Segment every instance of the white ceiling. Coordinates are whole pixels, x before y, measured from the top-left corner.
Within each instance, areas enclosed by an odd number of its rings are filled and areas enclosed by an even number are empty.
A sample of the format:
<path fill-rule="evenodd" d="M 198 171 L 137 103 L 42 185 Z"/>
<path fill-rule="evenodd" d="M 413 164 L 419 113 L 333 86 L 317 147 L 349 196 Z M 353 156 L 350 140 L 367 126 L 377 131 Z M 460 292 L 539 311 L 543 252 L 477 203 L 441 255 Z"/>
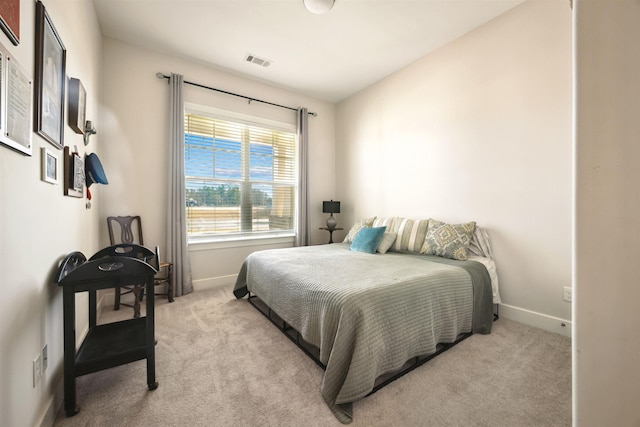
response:
<path fill-rule="evenodd" d="M 302 0 L 94 0 L 102 32 L 105 36 L 161 52 L 181 56 L 244 76 L 269 82 L 318 99 L 334 102 L 342 100 L 514 7 L 524 0 L 337 0 L 332 10 L 324 15 L 312 14 L 304 8 Z M 274 62 L 267 68 L 244 61 L 248 53 Z"/>

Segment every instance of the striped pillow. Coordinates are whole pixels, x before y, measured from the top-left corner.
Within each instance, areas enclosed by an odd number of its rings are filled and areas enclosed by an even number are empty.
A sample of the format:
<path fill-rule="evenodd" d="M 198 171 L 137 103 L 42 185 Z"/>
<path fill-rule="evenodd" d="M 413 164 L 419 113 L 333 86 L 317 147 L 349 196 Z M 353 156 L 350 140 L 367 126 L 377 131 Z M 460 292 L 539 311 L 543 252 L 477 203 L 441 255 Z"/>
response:
<path fill-rule="evenodd" d="M 390 250 L 397 252 L 407 252 L 420 253 L 426 238 L 427 230 L 429 223 L 429 219 L 419 219 L 397 218 L 394 225 L 397 235 L 395 243 Z"/>
<path fill-rule="evenodd" d="M 396 231 L 394 227 L 396 217 L 376 217 L 374 221 L 373 222 L 372 227 L 379 227 L 386 226 L 387 228 L 386 227 L 387 232 L 394 232 Z"/>

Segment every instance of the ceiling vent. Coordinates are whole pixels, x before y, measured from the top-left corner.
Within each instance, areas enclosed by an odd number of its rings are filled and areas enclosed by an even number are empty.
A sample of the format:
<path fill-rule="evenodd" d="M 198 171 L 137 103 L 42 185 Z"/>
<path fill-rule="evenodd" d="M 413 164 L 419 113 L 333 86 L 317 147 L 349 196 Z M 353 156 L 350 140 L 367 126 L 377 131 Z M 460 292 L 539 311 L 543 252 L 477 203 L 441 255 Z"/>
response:
<path fill-rule="evenodd" d="M 245 58 L 246 61 L 255 64 L 259 65 L 263 67 L 268 67 L 271 65 L 272 61 L 267 59 L 261 58 L 251 54 L 247 54 Z"/>

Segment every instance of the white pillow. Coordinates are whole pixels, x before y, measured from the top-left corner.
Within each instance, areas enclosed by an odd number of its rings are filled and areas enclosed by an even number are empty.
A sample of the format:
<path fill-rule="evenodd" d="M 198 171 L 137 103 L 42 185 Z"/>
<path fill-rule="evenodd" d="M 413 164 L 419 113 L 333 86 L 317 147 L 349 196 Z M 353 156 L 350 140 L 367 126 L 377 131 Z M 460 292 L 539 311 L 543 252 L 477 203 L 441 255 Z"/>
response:
<path fill-rule="evenodd" d="M 393 244 L 396 239 L 397 235 L 396 233 L 389 232 L 385 232 L 381 240 L 378 245 L 377 249 L 377 253 L 378 252 L 382 254 L 386 253 Z"/>

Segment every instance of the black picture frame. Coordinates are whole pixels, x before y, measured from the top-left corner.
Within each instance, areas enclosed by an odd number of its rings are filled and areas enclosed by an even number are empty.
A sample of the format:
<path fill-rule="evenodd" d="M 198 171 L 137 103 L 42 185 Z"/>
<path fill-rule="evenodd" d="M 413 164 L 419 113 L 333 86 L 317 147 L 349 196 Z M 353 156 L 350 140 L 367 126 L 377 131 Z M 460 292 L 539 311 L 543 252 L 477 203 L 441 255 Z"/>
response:
<path fill-rule="evenodd" d="M 84 185 L 85 178 L 84 171 L 84 162 L 78 153 L 74 153 L 70 152 L 70 148 L 67 146 L 63 148 L 64 166 L 64 195 L 79 198 L 83 197 Z"/>
<path fill-rule="evenodd" d="M 68 124 L 77 134 L 84 134 L 86 111 L 86 91 L 80 80 L 76 78 L 70 78 L 68 85 Z"/>
<path fill-rule="evenodd" d="M 36 26 L 35 71 L 36 71 L 34 97 L 34 131 L 57 148 L 61 150 L 64 146 L 64 123 L 66 68 L 66 49 L 49 16 L 43 3 L 39 0 L 36 4 Z"/>

